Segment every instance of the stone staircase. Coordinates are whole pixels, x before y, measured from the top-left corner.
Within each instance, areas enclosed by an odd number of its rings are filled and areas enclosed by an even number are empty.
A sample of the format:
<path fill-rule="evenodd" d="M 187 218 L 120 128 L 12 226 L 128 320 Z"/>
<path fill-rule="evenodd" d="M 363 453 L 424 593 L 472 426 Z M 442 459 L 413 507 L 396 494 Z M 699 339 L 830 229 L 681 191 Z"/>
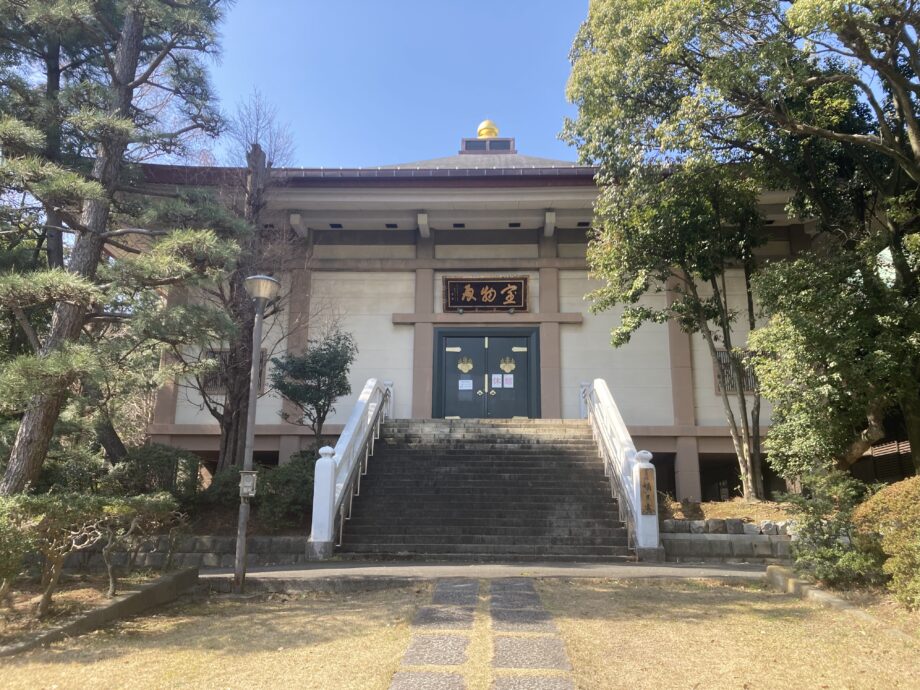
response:
<path fill-rule="evenodd" d="M 588 423 L 581 420 L 395 420 L 385 422 L 345 530 L 340 555 L 353 558 L 411 558 L 507 561 L 598 561 L 621 560 L 630 557 L 625 526 L 621 523 Z"/>

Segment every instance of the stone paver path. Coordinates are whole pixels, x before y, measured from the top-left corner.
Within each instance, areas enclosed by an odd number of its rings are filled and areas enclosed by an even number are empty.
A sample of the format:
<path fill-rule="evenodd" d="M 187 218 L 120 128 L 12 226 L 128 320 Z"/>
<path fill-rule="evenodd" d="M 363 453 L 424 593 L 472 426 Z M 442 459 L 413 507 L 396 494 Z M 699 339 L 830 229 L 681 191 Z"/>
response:
<path fill-rule="evenodd" d="M 544 608 L 530 578 L 510 578 L 494 580 L 489 583 L 488 611 L 480 608 L 480 582 L 474 579 L 454 578 L 436 581 L 430 605 L 420 608 L 412 624 L 413 632 L 400 669 L 393 677 L 390 690 L 465 690 L 467 686 L 462 667 L 467 663 L 485 662 L 485 648 L 477 661 L 468 656 L 471 640 L 479 629 L 491 639 L 492 690 L 574 690 L 570 664 L 564 646 L 550 615 Z"/>

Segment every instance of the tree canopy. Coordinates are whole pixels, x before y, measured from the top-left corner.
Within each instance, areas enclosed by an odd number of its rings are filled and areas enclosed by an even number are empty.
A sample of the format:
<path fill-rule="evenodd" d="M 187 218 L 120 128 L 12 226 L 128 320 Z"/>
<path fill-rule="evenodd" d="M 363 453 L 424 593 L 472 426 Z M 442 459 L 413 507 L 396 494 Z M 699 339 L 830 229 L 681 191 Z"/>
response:
<path fill-rule="evenodd" d="M 908 2 L 836 3 L 825 0 L 717 2 L 697 0 L 595 0 L 575 42 L 569 96 L 579 105 L 579 118 L 566 126 L 569 138 L 579 144 L 584 158 L 602 162 L 601 184 L 627 186 L 636 169 L 681 170 L 708 160 L 764 187 L 791 190 L 789 210 L 815 236 L 810 251 L 794 262 L 767 267 L 756 282 L 771 324 L 751 341 L 759 351 L 756 370 L 775 399 L 774 423 L 767 448 L 779 458 L 791 447 L 818 453 L 799 461 L 824 466 L 856 457 L 887 432 L 878 417 L 893 413 L 903 419 L 916 460 L 920 455 L 920 388 L 920 319 L 917 297 L 920 284 L 918 167 L 920 148 L 917 10 Z M 820 275 L 831 282 L 800 300 L 791 290 Z M 841 332 L 838 307 L 843 301 L 853 306 L 852 323 Z M 837 424 L 826 425 L 827 410 L 839 410 L 842 401 L 848 402 Z M 789 381 L 781 371 L 808 372 Z M 796 390 L 813 404 L 796 404 Z M 843 332 L 855 340 L 838 347 Z"/>

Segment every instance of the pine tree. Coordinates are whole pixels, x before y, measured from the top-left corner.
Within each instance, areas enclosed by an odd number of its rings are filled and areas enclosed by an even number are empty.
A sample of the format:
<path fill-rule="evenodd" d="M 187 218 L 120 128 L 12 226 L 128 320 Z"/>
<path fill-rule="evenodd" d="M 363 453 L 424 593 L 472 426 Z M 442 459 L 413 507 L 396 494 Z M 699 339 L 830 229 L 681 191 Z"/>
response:
<path fill-rule="evenodd" d="M 20 401 L 22 415 L 0 490 L 4 495 L 24 490 L 38 476 L 58 418 L 73 389 L 96 379 L 105 359 L 91 342 L 98 323 L 137 321 L 134 336 L 162 342 L 167 331 L 143 331 L 143 323 L 165 326 L 171 317 L 158 309 L 142 320 L 136 308 L 152 290 L 189 281 L 214 281 L 235 255 L 235 243 L 193 224 L 197 211 L 181 203 L 182 221 L 171 226 L 161 224 L 178 205 L 152 204 L 141 192 L 133 163 L 146 157 L 180 152 L 185 136 L 196 131 L 214 133 L 219 125 L 201 59 L 217 50 L 215 28 L 227 3 L 216 0 L 33 1 L 5 2 L 0 8 L 6 23 L 0 29 L 3 47 L 22 46 L 26 35 L 45 51 L 41 54 L 17 48 L 7 52 L 0 86 L 6 96 L 0 128 L 3 158 L 0 176 L 7 201 L 15 194 L 39 205 L 46 241 L 56 230 L 72 237 L 64 268 L 57 267 L 56 248 L 49 249 L 50 268 L 0 275 L 0 305 L 13 310 L 49 306 L 50 320 L 38 340 L 38 353 L 18 356 L 4 367 L 0 381 L 7 401 Z M 34 107 L 36 93 L 44 92 L 43 107 Z M 202 314 L 201 322 L 215 323 L 214 314 Z M 45 81 L 35 85 L 36 73 Z"/>

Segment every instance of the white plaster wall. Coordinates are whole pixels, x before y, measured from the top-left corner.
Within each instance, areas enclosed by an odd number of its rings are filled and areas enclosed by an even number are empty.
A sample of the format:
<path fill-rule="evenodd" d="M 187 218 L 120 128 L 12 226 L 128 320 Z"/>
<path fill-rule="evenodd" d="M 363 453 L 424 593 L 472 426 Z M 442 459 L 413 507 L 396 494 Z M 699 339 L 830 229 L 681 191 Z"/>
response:
<path fill-rule="evenodd" d="M 205 407 L 199 391 L 186 383 L 180 382 L 177 396 L 175 424 L 217 425 L 217 421 Z M 284 332 L 289 317 L 285 311 L 265 320 L 263 327 L 263 347 L 267 352 L 269 360 L 285 353 Z M 279 395 L 269 392 L 259 397 L 256 409 L 256 424 L 277 424 L 282 423 L 280 412 L 282 408 L 282 400 Z M 290 290 L 290 274 L 279 275 L 282 284 L 281 291 L 283 295 Z M 272 367 L 270 360 L 266 369 L 265 389 L 269 388 L 270 374 Z"/>
<path fill-rule="evenodd" d="M 674 421 L 667 325 L 647 324 L 635 333 L 627 345 L 614 349 L 610 343 L 610 332 L 619 322 L 620 310 L 613 310 L 595 315 L 590 313 L 590 302 L 583 297 L 600 284 L 589 279 L 586 271 L 560 271 L 559 283 L 561 312 L 582 312 L 584 319 L 582 324 L 561 324 L 562 408 L 564 418 L 579 418 L 579 382 L 602 378 L 606 380 L 623 417 L 628 425 L 672 425 Z M 663 307 L 664 295 L 650 297 L 649 301 Z"/>
<path fill-rule="evenodd" d="M 510 277 L 519 277 L 526 276 L 528 280 L 528 313 L 539 313 L 540 298 L 539 272 L 535 271 L 454 271 L 440 272 L 436 271 L 434 277 L 434 309 L 435 313 L 443 313 L 444 299 L 444 277 L 459 277 L 473 279 L 481 278 Z M 513 326 L 514 315 L 508 315 L 508 326 Z M 470 322 L 475 322 L 475 314 L 470 313 Z M 410 311 L 414 311 L 414 306 Z"/>
<path fill-rule="evenodd" d="M 414 259 L 416 254 L 415 245 L 314 245 L 313 250 L 313 257 L 320 259 L 362 259 Z"/>
<path fill-rule="evenodd" d="M 695 412 L 697 424 L 703 426 L 726 426 L 725 414 L 720 395 L 717 391 L 715 370 L 707 344 L 702 335 L 696 334 L 691 339 Z M 738 317 L 733 324 L 733 346 L 742 347 L 746 344 L 749 331 L 746 313 L 746 296 L 743 271 L 739 269 L 726 271 L 726 279 L 725 283 L 729 306 L 738 312 Z M 768 425 L 770 421 L 771 405 L 763 399 L 761 413 L 761 425 Z M 709 286 L 701 286 L 700 290 L 701 296 L 710 296 L 712 292 Z M 719 348 L 723 347 L 723 343 L 716 343 Z M 750 395 L 747 400 L 752 400 Z"/>
<path fill-rule="evenodd" d="M 487 245 L 452 245 L 436 244 L 434 248 L 435 259 L 463 259 L 468 258 L 473 259 L 534 258 L 538 257 L 539 248 L 538 244 L 511 244 L 505 245 L 501 244 Z"/>
<path fill-rule="evenodd" d="M 360 350 L 349 374 L 353 395 L 338 402 L 336 414 L 327 419 L 327 423 L 344 424 L 367 379 L 374 377 L 393 381 L 395 385 L 395 417 L 411 417 L 411 402 L 413 347 L 413 328 L 395 327 L 392 322 L 393 312 L 410 313 L 414 311 L 415 297 L 415 272 L 323 272 L 313 271 L 312 276 L 311 310 L 320 304 L 323 318 L 335 318 L 342 329 L 352 333 Z"/>

